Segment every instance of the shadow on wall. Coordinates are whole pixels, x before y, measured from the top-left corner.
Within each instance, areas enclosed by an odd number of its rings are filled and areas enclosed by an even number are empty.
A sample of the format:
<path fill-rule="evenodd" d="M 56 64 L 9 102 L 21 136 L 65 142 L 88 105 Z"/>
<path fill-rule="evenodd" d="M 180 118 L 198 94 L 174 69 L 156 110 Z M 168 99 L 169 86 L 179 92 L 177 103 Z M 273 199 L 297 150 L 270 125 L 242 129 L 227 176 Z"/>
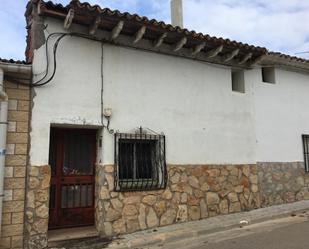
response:
<path fill-rule="evenodd" d="M 298 201 L 306 199 L 309 199 L 309 175 L 305 171 L 304 162 L 278 163 L 277 162 L 273 163 L 268 162 L 266 163 L 257 163 L 259 185 L 260 189 L 261 199 L 261 206 L 263 207 Z"/>

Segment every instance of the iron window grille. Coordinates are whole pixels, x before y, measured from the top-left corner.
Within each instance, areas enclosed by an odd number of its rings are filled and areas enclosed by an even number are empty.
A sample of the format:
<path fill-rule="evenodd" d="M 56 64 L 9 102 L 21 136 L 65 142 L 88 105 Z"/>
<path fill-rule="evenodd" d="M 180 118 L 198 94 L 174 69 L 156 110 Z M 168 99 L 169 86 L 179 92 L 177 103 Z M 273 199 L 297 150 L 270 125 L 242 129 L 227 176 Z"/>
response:
<path fill-rule="evenodd" d="M 141 128 L 140 133 L 135 134 L 125 133 L 115 133 L 115 160 L 116 168 L 114 178 L 114 186 L 116 191 L 138 191 L 162 189 L 166 188 L 167 176 L 165 153 L 165 135 L 156 135 L 144 134 Z"/>
<path fill-rule="evenodd" d="M 309 135 L 302 135 L 303 145 L 304 159 L 305 171 L 308 172 L 309 172 Z"/>

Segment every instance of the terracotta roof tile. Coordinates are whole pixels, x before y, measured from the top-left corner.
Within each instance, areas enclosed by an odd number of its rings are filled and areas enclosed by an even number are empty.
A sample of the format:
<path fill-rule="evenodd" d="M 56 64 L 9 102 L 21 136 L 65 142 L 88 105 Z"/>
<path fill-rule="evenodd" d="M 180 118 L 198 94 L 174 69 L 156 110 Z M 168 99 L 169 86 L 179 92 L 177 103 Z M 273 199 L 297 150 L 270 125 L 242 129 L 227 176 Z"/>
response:
<path fill-rule="evenodd" d="M 36 3 L 40 4 L 45 8 L 55 10 L 53 11 L 67 12 L 71 7 L 79 9 L 81 11 L 86 11 L 99 14 L 103 14 L 111 17 L 115 17 L 123 19 L 127 19 L 129 21 L 135 21 L 143 24 L 152 25 L 162 29 L 166 31 L 174 32 L 203 40 L 205 40 L 221 44 L 231 45 L 232 46 L 262 53 L 266 53 L 267 52 L 266 48 L 257 46 L 250 45 L 246 43 L 243 43 L 232 40 L 219 37 L 210 36 L 206 34 L 198 33 L 195 31 L 189 31 L 188 29 L 182 28 L 153 19 L 149 20 L 146 16 L 140 16 L 136 14 L 131 14 L 127 12 L 122 13 L 118 10 L 112 10 L 108 8 L 102 8 L 98 5 L 92 5 L 87 2 L 81 2 L 77 0 L 72 0 L 68 5 L 64 6 L 61 4 L 57 4 L 50 1 L 37 0 L 33 0 L 28 3 Z M 27 16 L 27 10 L 26 13 Z"/>
<path fill-rule="evenodd" d="M 122 13 L 118 10 L 112 10 L 108 8 L 102 8 L 98 5 L 92 5 L 87 2 L 81 2 L 78 0 L 73 0 L 67 5 L 58 4 L 51 1 L 37 0 L 31 0 L 27 6 L 26 16 L 30 15 L 30 9 L 31 4 L 40 4 L 44 13 L 44 9 L 53 11 L 56 13 L 60 13 L 65 14 L 72 8 L 79 11 L 84 15 L 92 14 L 93 16 L 101 14 L 105 17 L 112 17 L 118 19 L 124 19 L 128 21 L 134 22 L 140 25 L 148 25 L 148 26 L 160 29 L 161 32 L 170 32 L 178 34 L 187 36 L 193 40 L 197 40 L 206 41 L 213 44 L 222 45 L 229 47 L 230 49 L 237 48 L 241 49 L 254 53 L 256 58 L 262 55 L 278 56 L 292 62 L 303 63 L 308 64 L 309 60 L 276 52 L 269 52 L 266 48 L 257 46 L 250 45 L 246 43 L 239 42 L 229 39 L 225 39 L 221 37 L 217 37 L 211 36 L 207 34 L 198 33 L 195 31 L 190 31 L 187 29 L 183 29 L 177 26 L 172 26 L 171 24 L 167 24 L 161 21 L 158 21 L 154 19 L 149 20 L 146 16 L 140 16 L 136 14 L 131 14 L 127 12 Z"/>
<path fill-rule="evenodd" d="M 286 59 L 292 61 L 302 63 L 309 63 L 309 60 L 307 59 L 294 56 L 292 56 L 278 52 L 269 52 L 269 56 L 270 55 Z"/>

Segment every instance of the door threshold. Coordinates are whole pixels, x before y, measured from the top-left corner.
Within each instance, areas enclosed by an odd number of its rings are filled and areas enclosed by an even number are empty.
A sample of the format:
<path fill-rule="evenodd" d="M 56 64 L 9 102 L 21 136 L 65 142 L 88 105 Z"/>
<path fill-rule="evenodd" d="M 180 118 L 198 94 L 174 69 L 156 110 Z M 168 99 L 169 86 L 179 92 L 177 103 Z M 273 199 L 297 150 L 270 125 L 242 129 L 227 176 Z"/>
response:
<path fill-rule="evenodd" d="M 50 230 L 48 232 L 48 246 L 51 247 L 57 246 L 63 242 L 67 242 L 69 240 L 80 240 L 90 238 L 99 237 L 99 233 L 98 232 L 94 226 L 86 226 L 86 227 L 66 228 L 62 229 Z"/>

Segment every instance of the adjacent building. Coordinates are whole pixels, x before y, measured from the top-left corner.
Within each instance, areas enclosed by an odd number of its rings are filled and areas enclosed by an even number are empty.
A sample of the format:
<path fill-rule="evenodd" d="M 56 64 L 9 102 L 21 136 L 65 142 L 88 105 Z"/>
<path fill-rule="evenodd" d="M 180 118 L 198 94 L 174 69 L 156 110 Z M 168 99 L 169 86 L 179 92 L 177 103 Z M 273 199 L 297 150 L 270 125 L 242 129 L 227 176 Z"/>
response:
<path fill-rule="evenodd" d="M 0 248 L 23 248 L 25 218 L 24 220 L 26 198 L 25 194 L 26 190 L 26 176 L 28 160 L 29 138 L 30 101 L 31 64 L 21 61 L 6 60 L 0 58 L 0 196 L 1 244 Z"/>

